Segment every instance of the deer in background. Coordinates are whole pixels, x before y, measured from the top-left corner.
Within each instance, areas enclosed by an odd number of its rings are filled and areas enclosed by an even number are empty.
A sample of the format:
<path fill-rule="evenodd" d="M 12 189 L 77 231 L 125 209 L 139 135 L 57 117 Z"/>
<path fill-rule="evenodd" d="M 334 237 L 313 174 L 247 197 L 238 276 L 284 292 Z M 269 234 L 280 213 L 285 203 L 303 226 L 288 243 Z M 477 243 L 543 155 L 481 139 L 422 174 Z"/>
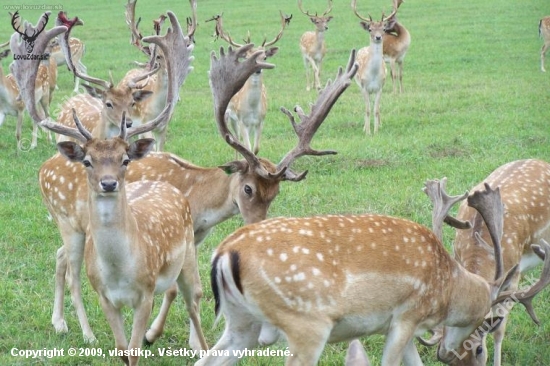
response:
<path fill-rule="evenodd" d="M 39 179 L 42 196 L 47 207 L 58 227 L 64 244 L 58 251 L 56 265 L 56 279 L 54 307 L 52 317 L 52 323 L 57 332 L 67 332 L 67 325 L 63 316 L 63 303 L 65 278 L 69 279 L 71 293 L 85 341 L 90 342 L 96 341 L 88 322 L 81 297 L 80 271 L 84 254 L 84 246 L 89 218 L 87 207 L 88 188 L 86 174 L 83 165 L 69 162 L 58 153 L 42 165 L 39 172 Z M 172 30 L 163 36 L 144 37 L 143 42 L 155 43 L 168 58 L 172 59 L 168 72 L 171 80 L 168 88 L 167 105 L 161 114 L 154 120 L 142 125 L 129 128 L 128 135 L 132 136 L 148 132 L 169 119 L 177 101 L 179 88 L 186 77 L 190 70 L 191 54 L 193 47 L 183 35 L 177 19 L 169 13 Z M 34 61 L 19 61 L 15 66 L 18 80 L 25 85 L 23 98 L 34 121 L 41 121 L 35 107 L 33 109 L 34 95 L 28 93 L 28 87 L 36 77 L 38 63 Z M 66 50 L 70 30 L 78 19 L 68 20 L 65 14 L 60 14 L 57 20 L 58 26 L 40 35 L 37 41 L 36 49 L 41 52 L 50 40 L 58 34 L 65 32 L 65 36 L 60 38 L 61 46 Z M 42 121 L 41 124 L 56 132 L 67 134 L 68 127 L 52 121 Z M 154 322 L 153 327 L 162 329 L 163 323 Z M 12 36 L 12 48 L 20 47 Z M 154 338 L 154 334 L 147 333 L 146 337 L 149 341 Z M 113 136 L 104 136 L 97 137 L 102 140 Z M 120 133 L 120 125 L 116 136 Z M 78 130 L 74 135 L 79 136 Z M 173 298 L 175 293 L 171 291 Z"/>
<path fill-rule="evenodd" d="M 380 102 L 386 77 L 386 69 L 383 56 L 383 49 L 384 35 L 388 25 L 388 20 L 395 16 L 397 8 L 386 18 L 383 13 L 380 21 L 373 21 L 369 14 L 369 19 L 362 16 L 357 12 L 356 5 L 357 0 L 352 0 L 351 6 L 356 16 L 362 20 L 359 25 L 370 34 L 370 45 L 362 48 L 358 51 L 357 58 L 359 65 L 359 69 L 356 75 L 356 81 L 360 88 L 363 95 L 366 106 L 366 111 L 363 131 L 369 135 L 371 134 L 370 125 L 371 113 L 374 109 L 374 133 L 376 133 L 381 125 L 380 110 Z M 371 95 L 375 95 L 373 104 L 371 107 Z"/>
<path fill-rule="evenodd" d="M 20 90 L 17 81 L 12 74 L 4 75 L 1 65 L 0 67 L 0 126 L 2 125 L 6 116 L 9 115 L 17 117 L 16 134 L 17 147 L 22 148 L 23 143 L 21 139 L 23 122 L 25 109 L 25 104 L 20 95 Z M 41 112 L 46 119 L 49 115 L 50 95 L 50 75 L 48 67 L 42 63 L 38 70 L 35 84 L 33 88 L 35 95 L 35 99 L 40 106 Z M 38 125 L 33 123 L 32 139 L 30 147 L 32 149 L 37 146 L 38 132 Z M 11 50 L 7 49 L 0 53 L 0 60 L 8 56 Z M 47 140 L 51 143 L 51 135 L 48 130 L 44 130 L 47 132 Z"/>
<path fill-rule="evenodd" d="M 541 71 L 546 73 L 545 64 L 545 55 L 547 51 L 550 46 L 550 16 L 542 18 L 539 22 L 539 35 L 543 40 L 544 43 L 541 49 Z"/>
<path fill-rule="evenodd" d="M 298 0 L 298 6 L 301 12 L 310 18 L 310 20 L 315 26 L 315 32 L 308 31 L 303 34 L 300 39 L 300 48 L 306 72 L 306 90 L 310 91 L 313 86 L 318 90 L 321 88 L 320 75 L 321 74 L 322 62 L 326 52 L 325 39 L 325 31 L 328 30 L 328 22 L 334 18 L 328 15 L 332 9 L 332 0 L 329 0 L 327 9 L 319 17 L 316 12 L 315 15 L 309 13 L 309 11 L 304 11 L 302 7 L 302 0 Z"/>
<path fill-rule="evenodd" d="M 392 79 L 393 91 L 395 94 L 397 79 L 399 83 L 399 93 L 403 92 L 402 80 L 403 74 L 403 64 L 405 55 L 409 48 L 411 41 L 410 33 L 408 31 L 397 19 L 397 10 L 403 1 L 404 0 L 394 0 L 393 5 L 394 12 L 392 16 L 387 18 L 387 24 L 383 39 L 383 53 L 385 61 L 390 64 L 390 74 Z"/>
<path fill-rule="evenodd" d="M 75 66 L 80 74 L 85 75 L 87 74 L 87 70 L 86 66 L 82 62 L 82 58 L 85 53 L 85 45 L 81 40 L 77 38 L 71 37 L 69 40 L 69 47 L 71 51 L 71 58 L 76 65 Z M 55 38 L 50 44 L 51 48 L 50 59 L 53 59 L 56 66 L 66 65 L 66 59 L 62 49 L 59 43 Z M 75 80 L 75 84 L 73 92 L 78 94 L 80 78 L 76 77 Z M 80 19 L 77 25 L 82 25 L 84 24 Z"/>
<path fill-rule="evenodd" d="M 550 241 L 550 200 L 550 164 L 541 160 L 529 159 L 510 162 L 498 168 L 471 190 L 479 191 L 486 185 L 499 188 L 504 210 L 502 241 L 503 271 L 508 271 L 515 266 L 519 266 L 508 287 L 509 290 L 517 290 L 521 276 L 542 262 L 530 245 L 543 240 Z M 457 231 L 453 246 L 455 259 L 468 271 L 490 281 L 495 277 L 495 262 L 498 255 L 494 247 L 485 245 L 489 238 L 490 232 L 479 213 L 463 202 L 458 211 L 457 219 L 471 223 L 471 229 Z M 488 355 L 485 339 L 487 332 L 483 332 L 483 337 L 471 336 L 468 350 L 461 344 L 456 350 L 456 355 L 462 355 L 461 361 L 455 360 L 449 364 L 486 365 Z M 501 366 L 502 344 L 505 332 L 508 316 L 504 316 L 498 328 L 494 329 L 494 366 Z M 437 331 L 430 341 L 424 342 L 428 345 L 436 345 L 443 333 Z"/>
<path fill-rule="evenodd" d="M 135 9 L 137 0 L 128 0 L 126 7 L 126 22 L 131 32 L 131 43 L 149 58 L 149 61 L 144 68 L 138 68 L 128 71 L 122 80 L 120 81 L 119 86 L 128 85 L 137 87 L 137 81 L 146 80 L 146 82 L 141 86 L 141 90 L 151 92 L 151 97 L 137 101 L 134 107 L 135 115 L 132 119 L 135 124 L 140 124 L 155 118 L 162 110 L 166 102 L 168 83 L 168 78 L 166 61 L 164 55 L 153 45 L 146 47 L 141 43 L 143 37 L 138 28 L 141 17 L 136 22 L 135 13 Z M 190 0 L 192 15 L 187 22 L 187 31 L 190 43 L 196 29 L 196 0 Z M 156 151 L 163 151 L 166 139 L 167 125 L 153 131 L 156 142 Z M 163 22 L 167 18 L 163 14 L 158 19 L 153 21 L 155 34 L 159 36 Z M 155 67 L 158 67 L 158 71 L 151 74 Z"/>
<path fill-rule="evenodd" d="M 228 351 L 229 357 L 203 357 L 196 365 L 232 365 L 239 360 L 231 355 L 233 350 L 251 349 L 257 345 L 260 332 L 268 326 L 284 333 L 288 342 L 290 355 L 285 365 L 316 365 L 326 342 L 338 342 L 378 332 L 387 335 L 381 365 L 422 364 L 414 343 L 414 336 L 445 323 L 449 330 L 445 335 L 438 353 L 441 359 L 447 359 L 448 353 L 481 324 L 493 304 L 514 298 L 527 303 L 550 282 L 550 245 L 543 241 L 536 249 L 540 256 L 545 256 L 544 270 L 539 281 L 526 292 L 501 291 L 509 282 L 514 270 L 507 273 L 496 270 L 500 277 L 493 282 L 471 274 L 449 255 L 438 235 L 424 226 L 401 218 L 372 214 L 359 215 L 330 215 L 301 218 L 276 218 L 243 227 L 227 237 L 213 253 L 211 268 L 211 279 L 215 301 L 216 315 L 225 317 L 225 331 L 211 351 Z M 428 181 L 426 191 L 434 203 L 433 226 L 437 232 L 446 219 L 450 208 L 468 195 L 450 197 L 444 192 L 444 181 Z M 502 214 L 498 192 L 490 190 L 477 192 L 468 198 L 469 204 L 481 212 L 491 228 L 495 228 L 491 237 L 498 237 L 496 223 Z M 502 261 L 497 261 L 496 268 L 502 268 Z M 493 246 L 500 247 L 497 239 Z"/>
<path fill-rule="evenodd" d="M 251 75 L 243 87 L 234 95 L 229 104 L 227 111 L 229 120 L 238 140 L 243 142 L 246 148 L 255 154 L 259 153 L 261 135 L 267 110 L 267 93 L 265 85 L 263 81 L 263 73 L 261 69 Z M 277 53 L 279 47 L 271 47 L 280 40 L 286 27 L 289 23 L 292 16 L 289 17 L 280 12 L 281 20 L 281 29 L 275 38 L 268 42 L 265 38 L 260 47 L 251 49 L 249 55 L 258 50 L 264 51 L 265 59 L 271 57 Z M 216 15 L 210 20 L 215 20 L 216 24 L 216 38 L 220 38 L 238 49 L 244 46 L 235 42 L 223 28 L 223 24 L 222 15 Z M 250 35 L 244 42 L 250 43 Z M 253 145 L 251 142 L 252 135 L 254 140 Z"/>

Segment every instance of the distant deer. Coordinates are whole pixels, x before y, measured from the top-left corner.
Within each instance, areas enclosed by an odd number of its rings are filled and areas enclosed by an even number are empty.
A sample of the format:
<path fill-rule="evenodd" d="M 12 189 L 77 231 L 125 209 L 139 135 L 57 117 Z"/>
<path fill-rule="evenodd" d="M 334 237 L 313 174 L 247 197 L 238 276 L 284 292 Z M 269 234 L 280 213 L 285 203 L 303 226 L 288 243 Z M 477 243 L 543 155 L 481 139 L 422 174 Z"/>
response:
<path fill-rule="evenodd" d="M 550 16 L 542 18 L 539 22 L 539 35 L 543 40 L 544 43 L 541 49 L 541 71 L 546 73 L 545 64 L 545 55 L 547 51 L 550 47 Z"/>
<path fill-rule="evenodd" d="M 234 95 L 229 104 L 227 111 L 229 120 L 233 130 L 240 142 L 241 140 L 247 149 L 253 151 L 254 154 L 258 154 L 260 147 L 260 141 L 267 110 L 267 93 L 265 85 L 263 81 L 263 73 L 260 69 L 257 73 L 252 74 L 243 87 Z M 265 38 L 260 46 L 249 51 L 249 56 L 258 50 L 263 50 L 266 59 L 276 54 L 279 47 L 271 47 L 280 40 L 286 27 L 289 23 L 292 16 L 289 17 L 280 12 L 281 20 L 281 29 L 274 39 L 268 42 Z M 223 22 L 222 15 L 216 15 L 211 20 L 216 20 L 216 36 L 222 39 L 231 45 L 238 48 L 242 47 L 245 45 L 236 43 L 223 28 Z M 251 43 L 249 34 L 245 42 Z M 253 136 L 253 143 L 250 141 Z"/>
<path fill-rule="evenodd" d="M 355 79 L 360 88 L 363 95 L 366 106 L 366 110 L 363 130 L 367 134 L 371 135 L 370 123 L 371 113 L 374 108 L 374 133 L 376 133 L 381 125 L 380 110 L 380 102 L 386 77 L 386 68 L 384 63 L 383 50 L 384 35 L 388 26 L 388 20 L 393 18 L 397 10 L 395 7 L 393 11 L 388 17 L 382 16 L 380 21 L 373 21 L 370 15 L 368 19 L 362 16 L 357 12 L 356 5 L 357 0 L 352 0 L 352 8 L 356 16 L 362 20 L 359 25 L 370 34 L 370 46 L 361 48 L 358 52 L 357 59 L 359 65 L 359 69 Z M 371 106 L 371 96 L 375 95 L 373 106 Z"/>
<path fill-rule="evenodd" d="M 519 266 L 508 287 L 509 290 L 517 290 L 521 276 L 543 262 L 530 246 L 544 240 L 550 241 L 550 201 L 550 164 L 544 161 L 531 159 L 510 162 L 498 168 L 480 183 L 473 187 L 473 191 L 481 191 L 486 184 L 498 188 L 504 208 L 502 243 L 503 271 L 508 271 L 515 266 Z M 495 262 L 499 255 L 493 246 L 483 245 L 490 240 L 490 232 L 479 213 L 463 202 L 458 210 L 457 219 L 471 223 L 471 228 L 457 231 L 453 246 L 455 259 L 467 270 L 489 281 L 495 278 Z M 482 366 L 486 364 L 488 355 L 485 339 L 488 332 L 482 332 L 481 336 L 474 334 L 468 338 L 470 342 L 467 350 L 462 343 L 455 350 L 457 355 L 462 355 L 460 364 Z M 494 366 L 500 366 L 503 341 L 508 317 L 505 315 L 498 328 L 494 329 L 494 353 L 493 362 Z M 427 344 L 436 345 L 442 335 L 442 331 L 438 331 Z M 456 360 L 449 364 L 459 364 Z"/>
<path fill-rule="evenodd" d="M 81 40 L 77 38 L 71 37 L 69 41 L 69 46 L 71 53 L 71 57 L 79 73 L 83 75 L 87 75 L 87 67 L 82 63 L 82 59 L 85 53 L 85 45 Z M 66 59 L 64 54 L 59 44 L 55 38 L 50 44 L 51 48 L 50 59 L 54 60 L 54 62 L 57 66 L 66 65 Z M 80 78 L 76 77 L 74 81 L 75 85 L 73 91 L 75 93 L 79 92 L 79 86 Z M 77 25 L 82 25 L 84 24 L 80 19 Z"/>
<path fill-rule="evenodd" d="M 300 39 L 300 48 L 306 72 L 306 90 L 309 91 L 313 87 L 320 91 L 321 86 L 320 77 L 322 66 L 322 62 L 326 52 L 325 39 L 325 31 L 329 29 L 327 24 L 334 18 L 328 15 L 332 9 L 332 0 L 328 0 L 328 7 L 320 16 L 315 13 L 315 15 L 309 13 L 309 11 L 304 11 L 302 7 L 302 0 L 298 0 L 298 6 L 301 12 L 310 18 L 311 22 L 315 25 L 315 31 L 308 31 L 303 34 Z"/>
<path fill-rule="evenodd" d="M 492 305 L 514 298 L 526 305 L 550 283 L 550 245 L 543 241 L 534 249 L 540 257 L 545 257 L 544 268 L 540 280 L 527 291 L 503 291 L 514 272 L 502 273 L 502 262 L 497 259 L 497 279 L 490 282 L 469 272 L 450 256 L 441 241 L 440 229 L 452 206 L 468 195 L 450 197 L 444 192 L 444 181 L 427 181 L 426 191 L 434 203 L 433 231 L 409 220 L 376 214 L 352 215 L 328 215 L 299 218 L 287 217 L 270 219 L 238 229 L 224 240 L 214 252 L 211 265 L 211 280 L 215 301 L 216 315 L 225 317 L 225 331 L 211 351 L 217 355 L 227 352 L 227 356 L 208 355 L 197 362 L 196 366 L 234 365 L 239 360 L 232 351 L 254 348 L 258 343 L 258 337 L 267 326 L 285 334 L 290 353 L 285 365 L 316 365 L 326 344 L 377 333 L 387 335 L 381 365 L 422 365 L 413 337 L 444 323 L 448 328 L 437 353 L 442 361 L 481 324 Z M 498 222 L 503 216 L 497 192 L 489 188 L 483 192 L 476 192 L 468 198 L 469 204 L 481 212 L 491 228 L 495 248 L 500 248 Z"/>
<path fill-rule="evenodd" d="M 393 7 L 395 11 L 392 16 L 387 18 L 387 26 L 383 38 L 383 53 L 385 61 L 390 64 L 390 74 L 392 78 L 393 92 L 395 92 L 397 81 L 399 82 L 399 92 L 403 93 L 402 77 L 403 79 L 403 66 L 404 58 L 411 44 L 411 39 L 409 31 L 397 20 L 397 10 L 403 1 L 404 0 L 394 0 Z"/>

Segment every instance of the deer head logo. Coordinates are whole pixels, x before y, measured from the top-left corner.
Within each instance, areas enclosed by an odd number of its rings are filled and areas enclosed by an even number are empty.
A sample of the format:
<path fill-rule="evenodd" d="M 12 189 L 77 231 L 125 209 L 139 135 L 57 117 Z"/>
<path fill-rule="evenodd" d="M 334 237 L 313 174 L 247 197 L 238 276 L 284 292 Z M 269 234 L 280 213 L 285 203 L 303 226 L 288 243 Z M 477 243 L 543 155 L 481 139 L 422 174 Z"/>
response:
<path fill-rule="evenodd" d="M 22 38 L 25 42 L 26 48 L 27 53 L 29 54 L 33 52 L 35 42 L 39 34 L 43 32 L 47 24 L 49 19 L 48 14 L 45 13 L 42 17 L 43 21 L 40 29 L 40 23 L 36 26 L 38 27 L 34 29 L 25 23 L 23 26 L 25 28 L 24 32 L 20 32 L 21 20 L 17 10 L 12 16 L 12 20 L 11 23 L 13 28 Z M 27 34 L 28 29 L 33 31 L 32 35 Z"/>

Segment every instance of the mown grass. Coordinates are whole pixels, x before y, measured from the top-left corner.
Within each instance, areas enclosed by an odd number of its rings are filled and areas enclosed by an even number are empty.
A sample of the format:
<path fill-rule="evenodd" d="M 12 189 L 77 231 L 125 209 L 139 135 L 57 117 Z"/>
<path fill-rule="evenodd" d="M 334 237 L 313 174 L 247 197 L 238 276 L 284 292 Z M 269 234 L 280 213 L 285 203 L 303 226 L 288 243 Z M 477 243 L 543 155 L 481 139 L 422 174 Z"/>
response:
<path fill-rule="evenodd" d="M 497 167 L 509 161 L 525 158 L 550 159 L 548 115 L 550 78 L 539 71 L 539 52 L 541 43 L 537 36 L 538 19 L 550 12 L 549 4 L 534 0 L 511 2 L 505 0 L 446 2 L 429 0 L 403 3 L 399 17 L 412 34 L 412 45 L 405 61 L 404 94 L 391 94 L 391 82 L 387 83 L 382 100 L 382 127 L 378 135 L 366 138 L 362 132 L 364 106 L 358 88 L 353 84 L 342 96 L 312 142 L 315 148 L 338 150 L 338 155 L 326 157 L 305 157 L 294 163 L 294 170 L 309 169 L 308 179 L 300 183 L 283 183 L 280 195 L 271 207 L 270 216 L 301 216 L 325 213 L 377 212 L 409 218 L 429 226 L 431 217 L 429 201 L 421 191 L 425 179 L 449 177 L 448 189 L 453 195 L 469 189 Z M 85 347 L 69 295 L 64 303 L 70 333 L 57 335 L 50 324 L 56 249 L 62 244 L 56 226 L 48 220 L 37 184 L 37 168 L 56 151 L 41 135 L 37 150 L 17 150 L 14 133 L 15 119 L 8 117 L 0 130 L 0 358 L 0 364 L 120 364 L 119 359 L 86 357 L 25 360 L 10 356 L 10 349 L 43 349 Z M 233 159 L 235 153 L 217 136 L 207 75 L 210 53 L 225 44 L 212 41 L 213 24 L 203 21 L 223 11 L 225 26 L 237 40 L 250 30 L 254 41 L 272 37 L 279 31 L 278 9 L 295 15 L 279 44 L 280 51 L 271 61 L 278 66 L 264 74 L 269 96 L 269 109 L 262 142 L 261 155 L 277 162 L 295 143 L 295 136 L 279 108 L 300 105 L 305 109 L 317 98 L 314 92 L 305 92 L 305 77 L 298 46 L 299 35 L 312 27 L 308 19 L 299 13 L 295 1 L 285 0 L 276 2 L 201 0 L 198 5 L 199 27 L 196 34 L 194 70 L 181 90 L 181 100 L 170 126 L 166 149 L 203 166 L 216 166 Z M 133 60 L 144 61 L 140 53 L 129 45 L 129 33 L 124 22 L 124 1 L 110 2 L 104 0 L 95 2 L 74 1 L 61 3 L 70 16 L 80 16 L 86 24 L 72 33 L 86 42 L 87 51 L 84 60 L 90 75 L 107 79 L 111 69 L 116 81 L 124 75 Z M 550 334 L 550 297 L 548 289 L 535 300 L 535 308 L 542 322 L 537 328 L 519 305 L 512 313 L 504 346 L 504 365 L 549 365 L 548 338 Z M 334 78 L 338 67 L 346 64 L 350 50 L 366 45 L 367 37 L 346 3 L 336 2 L 326 39 L 328 49 L 321 79 Z M 201 311 L 207 342 L 213 345 L 222 333 L 223 321 L 214 328 L 213 301 L 208 280 L 210 254 L 223 238 L 243 223 L 238 217 L 221 224 L 200 248 L 201 275 L 205 293 Z M 84 279 L 84 298 L 90 322 L 99 341 L 94 347 L 113 349 L 114 340 L 94 293 Z M 187 347 L 188 319 L 181 302 L 171 310 L 165 335 L 152 347 Z M 140 1 L 137 7 L 145 34 L 151 20 L 170 8 L 183 21 L 190 11 L 186 1 Z M 51 110 L 55 116 L 63 99 L 70 95 L 74 83 L 65 68 L 60 68 L 59 85 Z M 320 365 L 342 364 L 346 343 L 326 346 Z M 362 339 L 374 364 L 380 363 L 384 338 L 375 336 Z M 388 10 L 390 1 L 359 1 L 359 11 L 378 17 L 383 9 Z M 142 364 L 193 364 L 191 359 L 158 357 L 152 360 L 141 360 Z M 13 31 L 5 8 L 0 17 L 0 40 L 7 40 Z M 242 365 L 282 365 L 283 359 L 249 358 Z M 418 346 L 426 366 L 436 364 L 434 350 Z M 304 7 L 313 11 L 324 11 L 325 1 L 304 1 Z M 36 22 L 41 10 L 20 10 L 21 17 Z M 452 231 L 445 228 L 445 243 L 451 249 Z M 23 137 L 30 139 L 28 116 Z M 8 62 L 4 60 L 2 69 L 7 70 Z"/>

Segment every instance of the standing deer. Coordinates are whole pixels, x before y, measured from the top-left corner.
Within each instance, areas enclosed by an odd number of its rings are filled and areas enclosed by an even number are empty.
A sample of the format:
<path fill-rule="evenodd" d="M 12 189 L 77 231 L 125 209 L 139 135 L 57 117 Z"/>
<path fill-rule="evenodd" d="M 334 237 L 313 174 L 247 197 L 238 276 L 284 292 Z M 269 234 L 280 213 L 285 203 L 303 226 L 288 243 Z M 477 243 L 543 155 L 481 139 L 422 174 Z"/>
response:
<path fill-rule="evenodd" d="M 85 45 L 81 40 L 77 38 L 71 37 L 69 40 L 69 46 L 71 53 L 71 58 L 76 65 L 75 66 L 80 74 L 85 75 L 87 74 L 87 70 L 86 66 L 82 62 L 82 58 L 85 53 Z M 50 57 L 56 65 L 56 66 L 60 66 L 66 64 L 66 59 L 64 54 L 59 43 L 55 39 L 50 43 L 51 49 Z M 75 85 L 73 91 L 76 94 L 79 90 L 79 86 L 80 78 L 76 77 L 75 80 Z M 82 25 L 84 24 L 80 19 L 76 25 Z"/>
<path fill-rule="evenodd" d="M 331 215 L 302 218 L 276 218 L 243 227 L 227 237 L 213 253 L 211 268 L 211 280 L 215 301 L 216 315 L 225 317 L 225 332 L 212 350 L 219 355 L 225 351 L 230 355 L 225 357 L 205 356 L 196 365 L 231 365 L 239 361 L 231 352 L 256 347 L 261 330 L 269 326 L 285 334 L 290 353 L 285 365 L 316 365 L 326 342 L 337 342 L 375 333 L 386 334 L 386 340 L 382 360 L 382 366 L 400 366 L 402 359 L 406 365 L 422 365 L 421 360 L 414 344 L 414 336 L 444 323 L 449 329 L 440 346 L 439 355 L 442 359 L 482 323 L 492 304 L 514 298 L 527 303 L 550 282 L 550 245 L 543 241 L 537 249 L 539 255 L 546 256 L 543 273 L 539 282 L 526 292 L 500 292 L 507 285 L 515 270 L 501 276 L 493 282 L 471 274 L 449 255 L 438 236 L 426 227 L 401 218 L 372 214 L 359 215 Z M 497 237 L 495 226 L 502 214 L 497 192 L 490 190 L 478 192 L 468 198 L 469 204 L 481 212 L 493 230 L 493 238 Z M 444 191 L 444 181 L 427 182 L 426 191 L 434 202 L 434 228 L 440 228 L 452 205 L 467 195 L 449 197 Z M 503 268 L 497 260 L 497 268 Z M 496 240 L 495 248 L 501 244 Z"/>
<path fill-rule="evenodd" d="M 502 248 L 503 270 L 507 271 L 516 266 L 520 267 L 513 277 L 508 288 L 515 291 L 518 287 L 520 276 L 541 263 L 540 259 L 532 249 L 531 244 L 540 242 L 542 240 L 550 241 L 550 200 L 550 164 L 541 160 L 529 159 L 511 162 L 498 168 L 471 190 L 479 191 L 487 184 L 493 187 L 498 187 L 505 210 L 503 221 Z M 494 271 L 497 254 L 492 246 L 483 245 L 489 238 L 490 233 L 478 212 L 464 203 L 460 206 L 457 216 L 459 220 L 470 222 L 473 226 L 469 229 L 457 231 L 454 243 L 454 257 L 469 272 L 491 281 L 495 275 Z M 467 350 L 462 343 L 456 350 L 456 356 L 462 356 L 447 363 L 454 365 L 486 365 L 488 354 L 485 341 L 486 332 L 482 332 L 482 337 L 470 336 Z M 501 365 L 502 344 L 508 317 L 504 316 L 498 328 L 494 329 L 494 366 Z M 427 344 L 436 345 L 442 333 L 438 332 Z M 484 240 L 479 241 L 478 236 Z"/>
<path fill-rule="evenodd" d="M 84 252 L 84 245 L 89 217 L 87 206 L 88 189 L 85 169 L 79 165 L 67 161 L 62 155 L 57 154 L 42 165 L 39 174 L 40 187 L 45 202 L 60 231 L 64 245 L 59 249 L 56 264 L 56 283 L 54 307 L 52 317 L 52 323 L 57 332 L 67 332 L 67 326 L 63 316 L 63 295 L 65 276 L 69 279 L 71 293 L 85 341 L 92 342 L 95 338 L 87 319 L 81 296 L 80 273 Z M 128 129 L 128 135 L 135 135 L 148 132 L 169 119 L 178 97 L 177 92 L 190 69 L 192 46 L 185 39 L 175 15 L 168 13 L 172 27 L 165 36 L 144 37 L 143 42 L 155 43 L 172 61 L 168 71 L 170 82 L 167 99 L 169 102 L 160 116 L 146 124 Z M 28 92 L 28 87 L 36 77 L 38 64 L 33 61 L 16 61 L 14 70 L 18 79 L 26 86 L 23 90 Z M 40 36 L 36 47 L 40 50 L 45 48 L 50 39 L 74 26 L 75 20 L 68 20 L 63 13 L 58 20 L 61 24 Z M 41 123 L 54 131 L 66 134 L 68 127 L 49 121 Z M 34 102 L 34 95 L 23 92 L 23 99 L 28 106 Z M 35 108 L 28 108 L 34 121 L 41 121 Z M 64 49 L 69 38 L 68 31 L 59 39 Z M 19 46 L 12 36 L 12 49 Z M 104 135 L 97 138 L 101 139 L 112 137 Z"/>
<path fill-rule="evenodd" d="M 325 33 L 328 29 L 328 24 L 333 18 L 333 16 L 328 16 L 332 9 L 332 0 L 328 0 L 328 7 L 319 17 L 316 12 L 315 15 L 309 13 L 309 11 L 304 11 L 302 7 L 302 0 L 298 0 L 298 6 L 301 12 L 310 18 L 310 20 L 315 26 L 315 32 L 308 31 L 303 34 L 300 39 L 300 48 L 306 72 L 306 90 L 310 91 L 313 86 L 319 91 L 321 87 L 320 77 L 322 66 L 322 62 L 326 52 L 325 39 Z"/>
<path fill-rule="evenodd" d="M 243 142 L 246 148 L 257 155 L 259 151 L 261 135 L 267 110 L 267 94 L 262 71 L 258 69 L 258 72 L 252 74 L 242 88 L 234 95 L 229 104 L 227 111 L 229 120 L 238 140 Z M 274 39 L 268 42 L 265 38 L 260 47 L 251 49 L 247 57 L 259 50 L 264 51 L 265 59 L 271 57 L 277 53 L 279 47 L 271 47 L 280 40 L 286 27 L 289 23 L 292 16 L 288 17 L 284 15 L 280 11 L 281 21 L 281 30 Z M 216 24 L 216 36 L 222 39 L 238 49 L 244 46 L 235 42 L 223 28 L 223 24 L 222 15 L 217 15 L 209 20 L 215 20 Z M 250 43 L 250 35 L 244 42 Z M 251 142 L 252 135 L 254 140 L 253 145 Z"/>
<path fill-rule="evenodd" d="M 397 19 L 397 10 L 403 1 L 404 0 L 394 0 L 393 7 L 395 11 L 392 16 L 387 18 L 387 26 L 383 38 L 383 53 L 385 61 L 390 64 L 390 73 L 392 80 L 393 90 L 394 94 L 396 90 L 396 78 L 399 83 L 399 93 L 403 92 L 402 80 L 403 74 L 403 64 L 405 55 L 409 48 L 411 41 L 410 33 L 408 31 Z"/>
<path fill-rule="evenodd" d="M 380 21 L 373 21 L 371 17 L 367 19 L 358 13 L 356 7 L 356 0 L 352 0 L 352 8 L 356 16 L 362 20 L 359 25 L 370 34 L 370 45 L 362 48 L 358 51 L 357 58 L 359 65 L 359 69 L 356 77 L 356 81 L 360 88 L 363 95 L 366 106 L 366 110 L 364 126 L 363 130 L 369 135 L 371 134 L 370 125 L 371 112 L 374 108 L 374 133 L 376 133 L 381 125 L 380 110 L 380 102 L 384 85 L 385 84 L 386 72 L 383 55 L 383 47 L 384 35 L 388 25 L 388 20 L 394 16 L 397 10 L 396 7 L 389 17 L 382 16 Z M 375 97 L 373 107 L 371 107 L 371 97 L 374 93 Z"/>
<path fill-rule="evenodd" d="M 539 35 L 543 40 L 544 43 L 541 49 L 541 71 L 546 73 L 545 64 L 545 55 L 547 51 L 550 46 L 550 16 L 542 18 L 539 22 Z"/>

